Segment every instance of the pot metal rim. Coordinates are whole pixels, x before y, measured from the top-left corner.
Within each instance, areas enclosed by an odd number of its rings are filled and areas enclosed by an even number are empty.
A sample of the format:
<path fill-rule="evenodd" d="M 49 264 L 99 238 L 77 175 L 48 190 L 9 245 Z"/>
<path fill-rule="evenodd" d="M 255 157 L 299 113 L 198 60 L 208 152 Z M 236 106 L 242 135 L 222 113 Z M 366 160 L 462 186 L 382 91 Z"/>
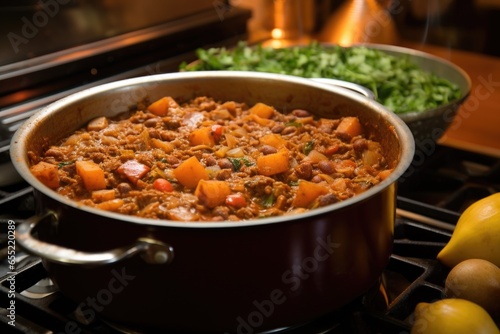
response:
<path fill-rule="evenodd" d="M 305 78 L 281 74 L 258 72 L 234 71 L 199 71 L 197 72 L 178 72 L 152 75 L 121 80 L 93 87 L 70 95 L 52 103 L 37 112 L 21 125 L 12 138 L 10 146 L 10 152 L 12 163 L 20 175 L 37 191 L 65 205 L 97 215 L 128 223 L 181 228 L 234 228 L 286 222 L 294 220 L 312 218 L 333 211 L 339 210 L 370 198 L 396 182 L 406 171 L 412 162 L 415 150 L 415 143 L 411 131 L 402 119 L 379 103 L 350 90 Z M 401 145 L 399 161 L 392 173 L 384 180 L 366 191 L 351 198 L 323 207 L 307 211 L 303 213 L 234 222 L 235 221 L 207 222 L 190 222 L 145 218 L 105 211 L 81 204 L 63 196 L 41 183 L 29 170 L 27 155 L 25 151 L 25 142 L 30 131 L 45 118 L 58 110 L 81 100 L 91 97 L 96 94 L 127 87 L 132 85 L 151 84 L 166 80 L 181 80 L 201 78 L 206 79 L 207 77 L 214 80 L 228 78 L 246 78 L 276 81 L 284 81 L 323 90 L 342 95 L 367 106 L 372 110 L 380 115 L 392 125 Z"/>

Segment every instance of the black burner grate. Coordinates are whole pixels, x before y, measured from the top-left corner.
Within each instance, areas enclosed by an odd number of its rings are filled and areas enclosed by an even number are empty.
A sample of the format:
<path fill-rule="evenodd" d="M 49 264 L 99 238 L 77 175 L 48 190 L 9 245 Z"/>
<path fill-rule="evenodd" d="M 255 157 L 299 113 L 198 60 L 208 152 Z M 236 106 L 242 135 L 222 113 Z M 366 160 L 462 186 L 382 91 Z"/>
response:
<path fill-rule="evenodd" d="M 415 160 L 403 181 L 399 185 L 398 194 L 407 201 L 411 200 L 426 204 L 434 208 L 451 213 L 455 213 L 456 217 L 466 209 L 472 203 L 487 196 L 500 191 L 500 158 L 483 155 L 476 153 L 446 147 L 438 146 L 433 154 L 427 157 L 420 164 Z"/>
<path fill-rule="evenodd" d="M 381 280 L 381 284 L 361 298 L 339 311 L 322 317 L 313 322 L 277 331 L 275 333 L 399 333 L 408 333 L 411 327 L 413 311 L 417 303 L 423 301 L 428 302 L 442 298 L 444 281 L 448 271 L 435 260 L 435 255 L 444 245 L 449 237 L 449 233 L 430 228 L 425 225 L 402 218 L 398 218 L 395 229 L 395 241 L 393 254 Z M 5 312 L 0 313 L 0 331 L 16 329 L 20 333 L 36 333 L 49 331 L 69 333 L 77 327 L 83 333 L 117 333 L 122 332 L 110 325 L 99 320 L 86 325 L 78 321 L 78 305 L 53 288 L 50 284 L 46 287 L 37 285 L 40 281 L 47 283 L 47 274 L 38 258 L 27 256 L 18 261 L 17 274 L 15 279 L 16 327 L 12 328 L 8 323 L 10 321 Z M 0 279 L 0 306 L 6 310 L 12 298 L 9 294 L 9 274 Z"/>

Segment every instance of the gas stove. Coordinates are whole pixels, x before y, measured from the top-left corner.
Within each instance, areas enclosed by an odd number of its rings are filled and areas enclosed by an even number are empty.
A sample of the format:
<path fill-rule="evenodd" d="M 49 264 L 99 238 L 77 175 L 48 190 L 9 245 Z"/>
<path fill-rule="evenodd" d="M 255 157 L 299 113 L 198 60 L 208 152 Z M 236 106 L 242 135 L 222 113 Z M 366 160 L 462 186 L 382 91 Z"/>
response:
<path fill-rule="evenodd" d="M 35 205 L 32 189 L 12 170 L 8 154 L 10 137 L 20 124 L 29 116 L 45 105 L 74 92 L 103 83 L 137 76 L 176 71 L 181 61 L 189 61 L 195 58 L 195 48 L 220 45 L 229 46 L 246 38 L 246 22 L 250 16 L 249 12 L 227 6 L 226 1 L 195 0 L 190 11 L 184 6 L 180 12 L 169 12 L 163 15 L 142 16 L 140 20 L 125 21 L 125 17 L 103 16 L 102 27 L 117 19 L 132 25 L 117 31 L 103 30 L 87 37 L 80 45 L 50 45 L 61 47 L 60 51 L 51 54 L 35 35 L 31 38 L 26 52 L 18 54 L 11 64 L 0 64 L 0 196 L 0 333 L 135 333 L 132 329 L 120 327 L 97 317 L 90 320 L 83 315 L 79 305 L 62 294 L 51 281 L 40 259 L 14 247 L 13 229 L 35 213 Z M 448 270 L 436 260 L 436 256 L 448 241 L 461 212 L 472 202 L 500 190 L 500 159 L 438 145 L 425 157 L 424 162 L 414 163 L 411 170 L 399 184 L 393 251 L 388 264 L 378 282 L 361 297 L 341 309 L 307 323 L 300 323 L 288 328 L 279 328 L 267 333 L 409 333 L 413 320 L 413 311 L 418 302 L 431 302 L 444 297 L 444 283 Z M 17 15 L 24 20 L 9 19 L 13 33 L 21 33 L 19 23 L 40 25 L 43 11 L 47 17 L 55 7 L 46 7 L 35 17 L 31 7 L 35 3 L 21 1 L 26 7 L 15 7 L 13 17 Z M 64 2 L 69 6 L 62 6 L 63 1 L 56 1 L 61 5 L 55 19 L 38 29 L 42 33 L 57 30 L 55 34 L 62 34 L 56 26 L 74 18 L 77 1 Z M 145 6 L 159 6 L 162 1 L 151 0 L 140 2 Z M 87 8 L 95 14 L 104 8 Z M 101 6 L 99 2 L 90 1 L 85 3 Z M 134 13 L 137 20 L 141 13 Z"/>
<path fill-rule="evenodd" d="M 431 302 L 444 298 L 444 282 L 449 270 L 436 260 L 436 256 L 450 238 L 454 227 L 462 211 L 472 202 L 499 190 L 500 184 L 498 171 L 500 159 L 439 145 L 423 166 L 399 183 L 397 217 L 395 224 L 393 252 L 386 268 L 377 284 L 356 300 L 341 309 L 307 323 L 303 323 L 287 328 L 280 328 L 268 333 L 409 333 L 413 320 L 413 312 L 418 302 Z M 15 266 L 9 269 L 9 229 L 34 213 L 34 201 L 30 187 L 22 182 L 2 189 L 0 203 L 1 214 L 0 219 L 2 230 L 0 242 L 2 258 L 0 269 L 0 330 L 4 332 L 35 333 L 55 332 L 71 333 L 78 329 L 80 333 L 135 333 L 136 331 L 114 325 L 96 317 L 90 322 L 84 317 L 77 304 L 63 295 L 52 283 L 39 258 L 27 255 L 16 248 Z M 15 300 L 15 327 L 9 326 L 9 307 L 11 300 Z M 436 185 L 436 179 L 449 186 Z"/>

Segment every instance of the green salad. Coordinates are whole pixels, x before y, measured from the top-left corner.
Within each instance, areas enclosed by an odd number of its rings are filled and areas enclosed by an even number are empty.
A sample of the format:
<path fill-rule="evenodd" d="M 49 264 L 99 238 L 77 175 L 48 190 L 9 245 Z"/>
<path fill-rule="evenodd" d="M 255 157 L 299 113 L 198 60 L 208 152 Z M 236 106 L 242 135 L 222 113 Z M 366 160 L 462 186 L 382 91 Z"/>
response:
<path fill-rule="evenodd" d="M 424 71 L 407 57 L 397 57 L 387 54 L 382 51 L 361 46 L 350 47 L 328 46 L 313 42 L 308 45 L 277 49 L 260 45 L 250 46 L 241 41 L 235 48 L 221 48 L 197 49 L 198 61 L 188 64 L 184 62 L 180 65 L 180 69 L 186 71 L 218 70 L 253 71 L 287 74 L 310 78 L 331 78 L 356 83 L 372 90 L 377 101 L 396 113 L 401 113 L 428 110 L 448 103 L 461 97 L 461 93 L 458 87 L 447 80 L 439 77 L 432 73 Z"/>

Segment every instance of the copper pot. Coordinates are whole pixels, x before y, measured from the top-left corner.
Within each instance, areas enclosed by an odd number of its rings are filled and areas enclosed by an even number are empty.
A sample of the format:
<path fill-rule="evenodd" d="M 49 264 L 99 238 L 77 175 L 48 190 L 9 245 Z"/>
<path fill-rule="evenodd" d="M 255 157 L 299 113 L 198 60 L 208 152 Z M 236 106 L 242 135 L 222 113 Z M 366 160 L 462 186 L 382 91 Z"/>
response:
<path fill-rule="evenodd" d="M 388 262 L 392 248 L 397 181 L 412 161 L 414 150 L 413 137 L 404 122 L 373 100 L 349 90 L 302 78 L 266 73 L 220 71 L 175 73 L 130 79 L 92 88 L 67 97 L 48 106 L 26 121 L 12 139 L 11 158 L 20 175 L 33 186 L 37 205 L 37 215 L 17 229 L 17 241 L 27 251 L 41 257 L 49 274 L 62 293 L 80 303 L 81 314 L 88 322 L 98 315 L 106 321 L 147 332 L 159 330 L 246 333 L 275 329 L 305 322 L 342 307 L 364 293 L 375 284 Z M 357 115 L 384 147 L 386 158 L 394 167 L 393 173 L 384 181 L 356 197 L 302 214 L 237 222 L 183 222 L 146 219 L 102 211 L 76 203 L 47 188 L 29 172 L 28 150 L 39 153 L 50 144 L 69 134 L 96 116 L 112 116 L 147 98 L 152 101 L 166 95 L 183 101 L 196 96 L 208 95 L 221 100 L 229 99 L 251 103 L 262 102 L 274 105 L 278 110 L 305 109 L 323 117 L 338 117 L 344 115 Z"/>

